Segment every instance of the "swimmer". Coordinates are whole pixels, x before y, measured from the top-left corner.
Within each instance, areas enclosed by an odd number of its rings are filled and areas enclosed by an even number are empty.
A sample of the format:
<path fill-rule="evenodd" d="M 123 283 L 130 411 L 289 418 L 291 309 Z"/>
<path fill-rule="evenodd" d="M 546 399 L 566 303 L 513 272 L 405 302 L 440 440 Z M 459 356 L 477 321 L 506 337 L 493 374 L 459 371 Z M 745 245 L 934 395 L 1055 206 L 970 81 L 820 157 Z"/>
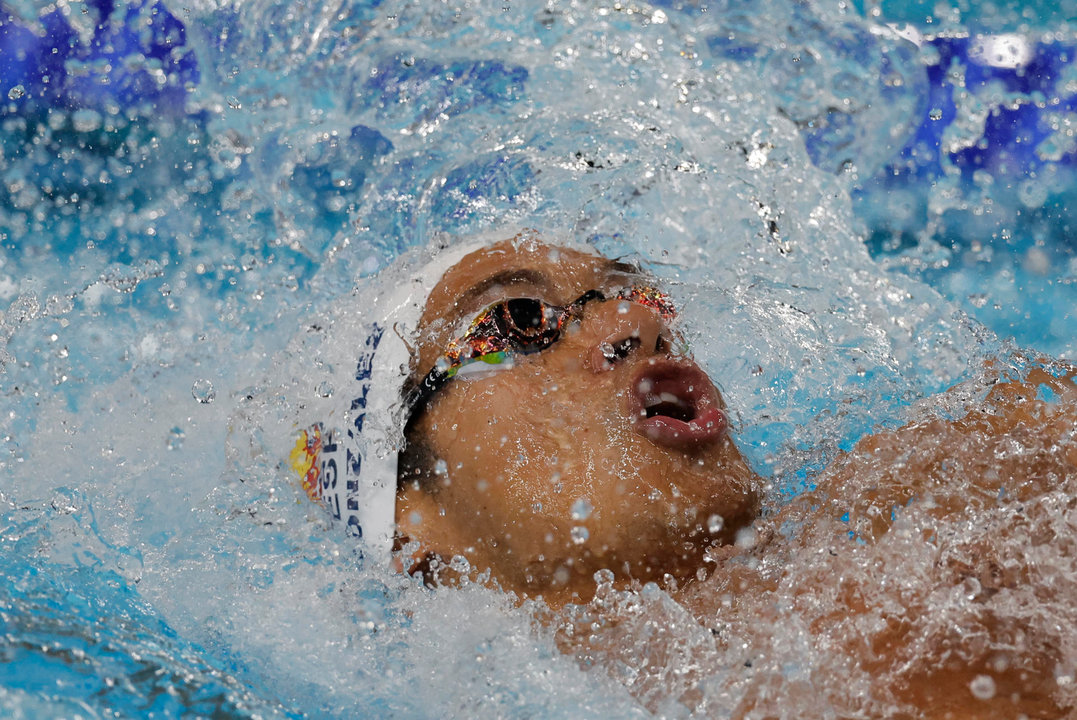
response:
<path fill-rule="evenodd" d="M 731 436 L 723 399 L 714 384 L 686 353 L 671 323 L 678 309 L 635 266 L 545 243 L 532 233 L 470 251 L 424 281 L 429 289 L 409 345 L 411 373 L 394 401 L 403 407 L 404 447 L 397 458 L 391 527 L 400 568 L 448 584 L 462 567 L 488 574 L 503 589 L 542 599 L 552 608 L 591 601 L 597 571 L 612 571 L 616 588 L 661 581 L 705 625 L 718 619 L 752 637 L 775 589 L 790 582 L 804 602 L 825 597 L 829 604 L 814 630 L 869 675 L 889 684 L 895 708 L 915 709 L 909 717 L 1059 717 L 1074 709 L 1074 695 L 1058 665 L 1060 642 L 1050 631 L 998 615 L 990 599 L 1030 580 L 1030 571 L 1005 556 L 1004 540 L 1027 530 L 1032 505 L 1049 493 L 1077 485 L 1077 390 L 1072 375 L 1035 368 L 1019 381 L 997 383 L 980 404 L 954 420 L 930 419 L 866 438 L 817 478 L 817 487 L 770 517 L 759 518 L 765 481 L 748 466 Z M 999 513 L 1014 521 L 993 524 L 991 533 L 975 535 L 975 566 L 942 552 L 922 582 L 881 587 L 871 577 L 842 576 L 861 567 L 848 565 L 832 520 L 845 514 L 859 554 L 893 552 L 888 544 L 942 532 L 948 520 L 995 522 Z M 971 581 L 976 621 L 943 628 L 936 637 L 925 629 L 933 591 Z M 334 496 L 317 471 L 323 447 L 307 436 L 298 446 L 292 464 L 338 508 L 358 506 L 353 497 Z M 744 717 L 767 713 L 765 694 L 748 693 L 738 712 Z M 882 618 L 869 631 L 852 629 L 858 616 Z M 972 483 L 949 488 L 945 481 L 954 468 Z M 983 703 L 986 684 L 1000 703 Z M 385 544 L 385 530 L 375 534 L 374 544 Z M 374 376 L 372 393 L 386 385 Z"/>
<path fill-rule="evenodd" d="M 727 543 L 757 515 L 759 481 L 730 438 L 722 398 L 705 373 L 678 349 L 683 344 L 667 325 L 676 312 L 668 299 L 632 266 L 536 242 L 506 242 L 472 253 L 446 272 L 428 299 L 419 327 L 416 372 L 409 381 L 410 415 L 400 467 L 396 524 L 402 540 L 419 542 L 421 558 L 464 556 L 475 566 L 489 569 L 503 586 L 557 605 L 590 598 L 596 572 L 605 568 L 637 582 L 693 577 L 712 543 Z M 450 378 L 440 369 L 483 354 L 502 347 L 508 356 L 480 379 Z M 723 527 L 713 532 L 704 528 L 710 516 L 724 517 Z"/>

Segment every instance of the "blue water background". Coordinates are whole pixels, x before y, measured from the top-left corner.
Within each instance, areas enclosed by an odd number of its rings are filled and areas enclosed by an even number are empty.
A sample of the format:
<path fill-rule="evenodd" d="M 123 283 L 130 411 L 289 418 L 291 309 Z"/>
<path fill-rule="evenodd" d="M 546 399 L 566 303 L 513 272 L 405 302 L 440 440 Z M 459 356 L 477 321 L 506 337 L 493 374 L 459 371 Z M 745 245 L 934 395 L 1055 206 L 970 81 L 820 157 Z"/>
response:
<path fill-rule="evenodd" d="M 308 572 L 322 595 L 332 593 L 335 541 L 271 525 L 298 512 L 264 486 L 233 473 L 248 466 L 224 455 L 228 410 L 260 396 L 264 369 L 244 376 L 246 364 L 272 359 L 316 308 L 438 231 L 467 233 L 508 217 L 522 222 L 556 215 L 533 188 L 552 173 L 540 158 L 571 136 L 579 172 L 631 172 L 636 144 L 613 133 L 588 144 L 593 130 L 621 121 L 616 108 L 529 125 L 521 139 L 485 143 L 484 131 L 541 110 L 532 99 L 552 77 L 538 64 L 459 51 L 399 25 L 371 43 L 366 35 L 389 11 L 382 2 L 341 4 L 339 13 L 295 18 L 288 4 L 252 3 L 192 14 L 176 3 L 96 1 L 39 11 L 33 3 L 0 3 L 0 258 L 3 457 L 0 461 L 2 708 L 12 716 L 292 717 L 365 714 L 431 715 L 430 708 L 403 691 L 423 644 L 405 616 L 384 611 L 402 587 L 359 585 L 347 642 L 359 646 L 366 622 L 391 640 L 370 640 L 374 665 L 362 689 L 325 688 L 314 673 L 290 672 L 252 639 L 258 617 L 246 628 L 227 615 L 222 576 L 234 577 L 239 592 L 265 598 Z M 1077 251 L 1073 230 L 1077 46 L 1062 5 L 1051 14 L 962 9 L 956 21 L 915 4 L 860 7 L 844 16 L 803 3 L 767 5 L 782 16 L 784 46 L 762 39 L 769 19 L 719 4 L 656 2 L 674 25 L 722 14 L 728 24 L 694 39 L 700 67 L 758 75 L 772 116 L 795 127 L 812 169 L 793 158 L 791 169 L 849 198 L 848 227 L 882 270 L 935 287 L 956 314 L 955 327 L 993 351 L 1009 339 L 1034 353 L 1074 356 L 1077 333 Z M 761 368 L 756 405 L 794 408 L 771 424 L 753 422 L 743 431 L 754 463 L 794 486 L 825 460 L 794 427 L 796 418 L 832 416 L 830 444 L 836 449 L 917 399 L 961 377 L 916 370 L 918 354 L 841 377 L 845 392 L 862 385 L 861 411 L 843 416 L 842 403 L 778 366 Z M 538 640 L 522 662 L 502 647 L 509 677 L 484 688 L 482 667 L 462 671 L 459 715 L 485 707 L 507 715 L 640 713 L 631 700 L 575 677 Z M 616 226 L 648 227 L 629 205 L 595 203 L 596 222 L 580 230 L 599 249 L 642 248 Z M 1030 55 L 1016 68 L 967 62 L 977 32 L 1017 33 Z M 674 280 L 663 258 L 684 258 L 684 244 L 656 230 L 641 251 Z M 763 203 L 757 211 L 769 247 L 789 242 L 785 216 Z M 529 661 L 567 680 L 547 706 L 542 682 L 525 680 Z M 725 286 L 702 296 L 744 317 L 758 311 Z M 537 6 L 517 33 L 568 32 Z M 888 21 L 912 23 L 919 46 L 879 33 Z M 334 72 L 354 53 L 373 50 L 368 73 Z M 821 103 L 814 87 L 848 88 L 849 105 Z M 160 417 L 150 443 L 136 438 L 146 416 Z M 374 688 L 378 675 L 396 666 L 400 684 Z M 709 275 L 705 262 L 683 272 L 687 284 Z M 898 109 L 882 123 L 872 111 L 884 103 Z M 767 150 L 744 135 L 744 155 Z M 62 420 L 82 421 L 81 431 L 51 427 Z M 668 136 L 662 150 L 691 155 Z M 804 297 L 776 284 L 770 296 Z M 310 47 L 288 42 L 317 36 Z"/>

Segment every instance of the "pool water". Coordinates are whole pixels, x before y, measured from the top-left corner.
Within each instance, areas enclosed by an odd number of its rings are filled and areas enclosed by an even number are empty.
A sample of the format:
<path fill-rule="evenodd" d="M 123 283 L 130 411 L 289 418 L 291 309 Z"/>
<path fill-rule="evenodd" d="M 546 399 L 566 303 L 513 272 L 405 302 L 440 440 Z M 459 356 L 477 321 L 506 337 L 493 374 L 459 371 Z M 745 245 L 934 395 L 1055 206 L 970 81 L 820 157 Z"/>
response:
<path fill-rule="evenodd" d="M 708 638 L 652 587 L 645 598 L 683 638 L 684 666 L 649 680 L 590 670 L 560 652 L 539 608 L 483 586 L 436 593 L 361 566 L 352 548 L 288 478 L 277 447 L 300 406 L 338 401 L 328 349 L 304 341 L 304 329 L 353 310 L 386 279 L 372 277 L 407 249 L 494 228 L 534 227 L 644 260 L 686 309 L 683 331 L 727 398 L 745 455 L 773 484 L 774 504 L 810 485 L 813 472 L 872 428 L 900 425 L 915 402 L 968 377 L 990 358 L 1077 357 L 1077 248 L 1072 233 L 1077 143 L 1077 38 L 1070 3 L 1003 8 L 921 3 L 685 2 L 624 3 L 482 2 L 85 1 L 0 3 L 0 520 L 1 714 L 7 717 L 497 717 L 684 716 L 707 704 L 682 703 L 684 672 Z M 791 679 L 809 662 L 791 634 L 774 664 Z M 737 680 L 715 670 L 704 685 L 715 699 L 738 691 Z"/>

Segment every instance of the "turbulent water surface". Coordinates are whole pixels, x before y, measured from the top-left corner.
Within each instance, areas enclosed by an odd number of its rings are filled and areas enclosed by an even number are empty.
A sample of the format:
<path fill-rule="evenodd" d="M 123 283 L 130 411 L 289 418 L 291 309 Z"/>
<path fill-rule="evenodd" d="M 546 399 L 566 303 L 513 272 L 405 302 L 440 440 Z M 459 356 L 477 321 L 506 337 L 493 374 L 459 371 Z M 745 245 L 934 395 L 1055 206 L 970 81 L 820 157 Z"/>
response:
<path fill-rule="evenodd" d="M 1077 355 L 1077 248 L 1072 241 L 1077 87 L 1077 42 L 1065 4 L 1004 11 L 827 2 L 291 2 L 209 0 L 121 2 L 0 3 L 0 563 L 5 581 L 0 590 L 0 707 L 5 716 L 425 717 L 709 715 L 736 704 L 743 658 L 721 650 L 656 587 L 636 601 L 662 614 L 681 651 L 654 677 L 588 668 L 560 651 L 538 608 L 486 587 L 436 592 L 359 567 L 348 544 L 285 474 L 274 448 L 301 406 L 345 401 L 331 382 L 333 349 L 303 339 L 303 329 L 361 310 L 375 273 L 408 249 L 495 228 L 529 227 L 644 260 L 685 308 L 683 331 L 727 398 L 744 453 L 771 482 L 775 504 L 811 483 L 812 473 L 871 428 L 901 424 L 912 403 L 975 374 L 985 358 L 1009 358 L 1015 346 L 1056 357 Z M 766 668 L 776 683 L 824 677 L 789 611 Z M 820 691 L 803 702 L 831 703 L 836 694 Z M 329 340 L 337 350 L 360 340 L 343 336 Z"/>

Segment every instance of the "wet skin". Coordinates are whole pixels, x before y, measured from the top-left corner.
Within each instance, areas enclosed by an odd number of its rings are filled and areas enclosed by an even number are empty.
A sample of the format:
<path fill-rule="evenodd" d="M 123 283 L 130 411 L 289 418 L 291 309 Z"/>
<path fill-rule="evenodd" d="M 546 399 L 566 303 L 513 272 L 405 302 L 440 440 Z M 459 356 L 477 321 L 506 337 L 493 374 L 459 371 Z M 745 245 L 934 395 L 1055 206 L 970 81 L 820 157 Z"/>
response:
<path fill-rule="evenodd" d="M 668 574 L 682 580 L 694 577 L 709 546 L 727 542 L 757 515 L 760 479 L 750 470 L 729 435 L 720 394 L 691 358 L 677 352 L 678 340 L 656 309 L 614 297 L 619 289 L 646 281 L 621 263 L 523 238 L 498 244 L 469 255 L 447 272 L 430 296 L 418 331 L 418 363 L 412 381 L 428 373 L 453 338 L 461 336 L 474 317 L 494 302 L 517 297 L 538 298 L 560 307 L 597 288 L 613 299 L 591 301 L 551 347 L 475 376 L 454 378 L 419 412 L 408 432 L 412 442 L 424 442 L 439 471 L 403 481 L 396 505 L 398 531 L 419 546 L 415 560 L 435 555 L 445 559 L 462 554 L 476 570 L 489 569 L 502 587 L 530 597 L 541 596 L 552 606 L 591 598 L 596 570 L 612 570 L 619 584 L 659 580 Z"/>
<path fill-rule="evenodd" d="M 723 422 L 712 422 L 722 406 L 718 392 L 692 360 L 674 353 L 678 339 L 655 311 L 640 304 L 612 300 L 588 302 L 581 319 L 554 346 L 478 377 L 452 379 L 417 416 L 407 436 L 426 445 L 441 471 L 403 478 L 397 500 L 397 527 L 413 545 L 413 569 L 432 556 L 465 556 L 475 570 L 489 570 L 501 587 L 527 597 L 541 596 L 554 608 L 592 598 L 595 570 L 613 570 L 620 587 L 671 576 L 683 582 L 674 596 L 705 627 L 725 626 L 742 653 L 766 653 L 782 608 L 798 607 L 793 622 L 809 620 L 812 639 L 877 685 L 890 705 L 861 708 L 858 697 L 830 697 L 853 716 L 916 718 L 1070 718 L 1077 705 L 1064 661 L 1073 626 L 1056 621 L 1068 615 L 1073 599 L 1035 581 L 1040 556 L 1065 565 L 1072 531 L 1050 531 L 1058 502 L 1073 509 L 1077 495 L 1077 373 L 1032 371 L 1017 379 L 984 379 L 986 397 L 952 419 L 931 418 L 867 437 L 816 477 L 817 487 L 764 519 L 757 519 L 761 479 L 747 467 Z M 486 306 L 511 297 L 536 297 L 563 307 L 589 289 L 615 290 L 640 281 L 628 269 L 604 259 L 524 239 L 501 243 L 467 257 L 447 272 L 430 297 L 420 327 L 413 383 L 426 374 L 447 346 Z M 733 718 L 780 716 L 766 686 L 774 677 L 763 672 L 748 682 Z M 664 647 L 631 643 L 623 649 L 631 661 L 662 668 Z M 676 395 L 684 413 L 654 408 L 654 393 Z M 936 613 L 935 600 L 957 590 L 969 601 Z M 755 545 L 732 546 L 734 534 L 754 521 Z M 995 697 L 985 702 L 971 690 L 990 677 Z M 592 509 L 582 517 L 573 518 L 573 505 L 583 498 Z M 714 570 L 705 581 L 689 582 L 702 566 Z M 724 518 L 722 530 L 710 533 L 711 516 Z M 586 528 L 587 540 L 574 542 L 573 528 Z M 610 361 L 609 347 L 629 348 Z M 903 562 L 905 577 L 887 570 Z"/>

